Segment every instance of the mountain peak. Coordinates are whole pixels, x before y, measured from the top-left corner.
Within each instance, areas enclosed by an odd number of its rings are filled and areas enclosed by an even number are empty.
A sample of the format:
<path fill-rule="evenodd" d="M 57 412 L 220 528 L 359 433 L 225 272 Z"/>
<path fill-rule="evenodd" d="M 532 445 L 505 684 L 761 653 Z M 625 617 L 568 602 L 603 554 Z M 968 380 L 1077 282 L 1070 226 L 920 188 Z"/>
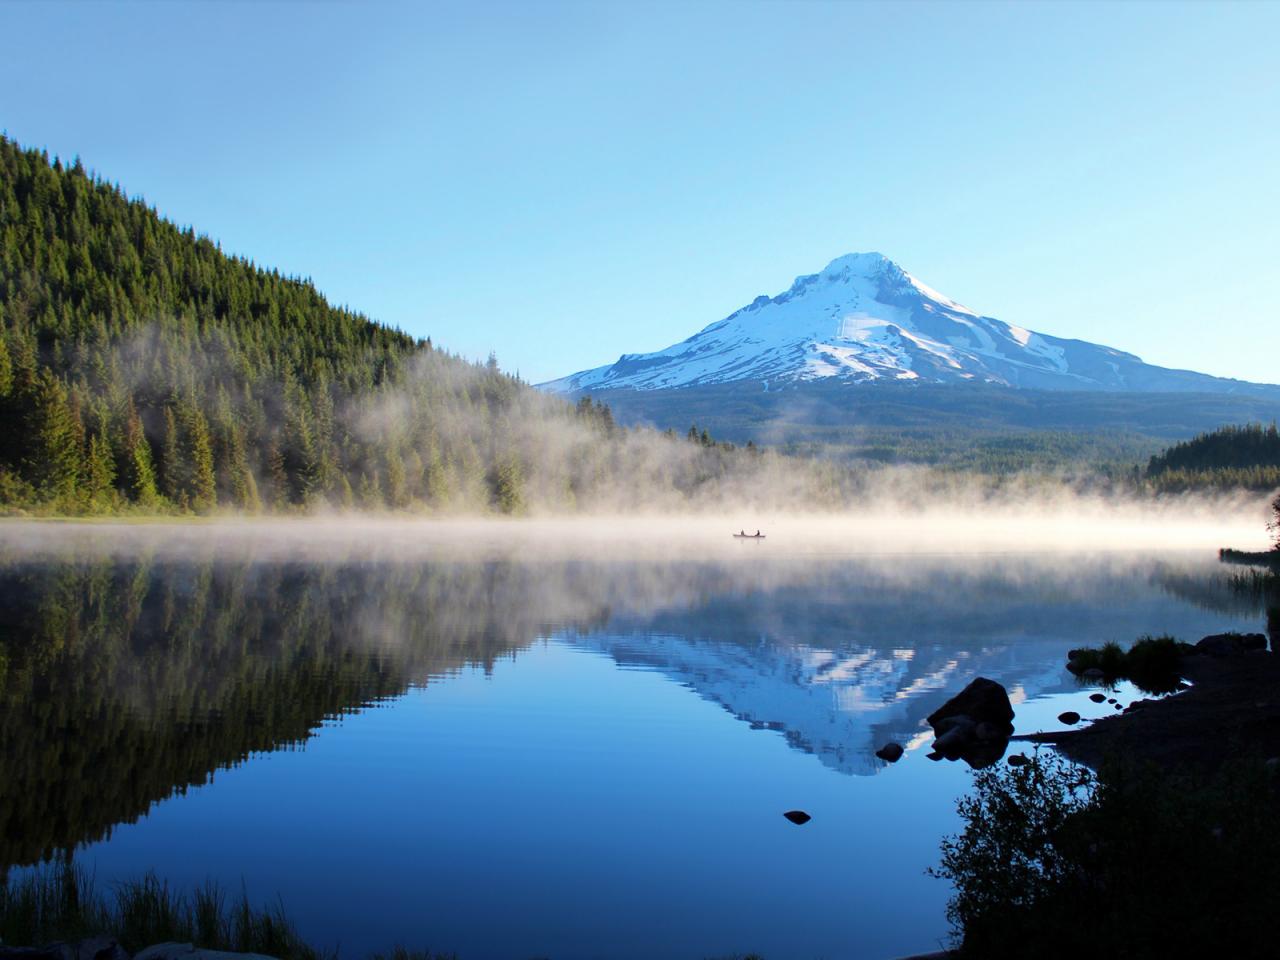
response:
<path fill-rule="evenodd" d="M 871 277 L 888 267 L 900 270 L 894 262 L 880 252 L 849 253 L 833 259 L 820 274 L 825 277 L 831 277 L 845 273 L 853 273 L 866 277 Z"/>
<path fill-rule="evenodd" d="M 1233 392 L 1246 384 L 1146 365 L 1137 357 L 1108 347 L 1050 336 L 980 315 L 924 284 L 882 253 L 849 253 L 832 260 L 820 273 L 797 277 L 789 289 L 775 296 L 762 296 L 685 340 L 652 354 L 625 354 L 614 364 L 577 373 L 542 386 L 550 391 L 568 393 L 614 389 L 648 390 L 747 381 L 767 386 L 835 378 L 848 382 L 905 381 L 932 383 L 981 382 L 1039 389 Z"/>

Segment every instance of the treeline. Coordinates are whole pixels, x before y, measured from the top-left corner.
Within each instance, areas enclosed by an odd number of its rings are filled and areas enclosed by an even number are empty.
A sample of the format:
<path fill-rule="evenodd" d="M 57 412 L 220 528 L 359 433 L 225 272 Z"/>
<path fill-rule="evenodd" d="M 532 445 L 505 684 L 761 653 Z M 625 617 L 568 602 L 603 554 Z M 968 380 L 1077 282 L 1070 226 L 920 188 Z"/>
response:
<path fill-rule="evenodd" d="M 319 508 L 469 510 L 579 509 L 645 496 L 680 502 L 708 496 L 721 482 L 759 472 L 764 466 L 722 445 L 685 444 L 648 430 L 621 430 L 604 404 L 568 405 L 500 372 L 495 359 L 476 365 L 326 301 L 310 283 L 223 253 L 214 241 L 162 219 L 153 208 L 87 173 L 78 160 L 69 165 L 0 137 L 0 505 L 13 509 L 59 512 L 289 511 Z"/>
<path fill-rule="evenodd" d="M 1157 492 L 1182 492 L 1191 490 L 1238 489 L 1265 491 L 1280 488 L 1280 436 L 1274 423 L 1268 426 L 1253 423 L 1240 426 L 1228 425 L 1177 444 L 1150 458 L 1146 470 L 1146 483 Z"/>

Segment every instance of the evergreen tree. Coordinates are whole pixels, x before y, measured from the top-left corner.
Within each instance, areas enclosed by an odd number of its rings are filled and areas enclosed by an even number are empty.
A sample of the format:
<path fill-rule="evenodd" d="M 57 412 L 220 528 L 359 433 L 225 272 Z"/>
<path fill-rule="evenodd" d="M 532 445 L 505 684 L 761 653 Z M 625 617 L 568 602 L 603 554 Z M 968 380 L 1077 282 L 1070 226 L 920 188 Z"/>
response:
<path fill-rule="evenodd" d="M 3 334 L 3 327 L 0 327 L 0 400 L 7 398 L 13 386 L 13 375 L 12 362 L 8 348 L 7 339 Z"/>
<path fill-rule="evenodd" d="M 80 426 L 72 411 L 66 389 L 50 370 L 45 369 L 38 376 L 28 408 L 29 420 L 26 431 L 26 453 L 23 463 L 25 477 L 32 483 L 38 495 L 47 500 L 69 501 L 75 493 L 80 459 Z"/>
<path fill-rule="evenodd" d="M 519 461 L 513 457 L 509 456 L 502 459 L 492 470 L 489 478 L 492 500 L 497 509 L 506 514 L 519 513 L 524 507 L 524 477 Z"/>
<path fill-rule="evenodd" d="M 150 444 L 145 435 L 140 419 L 130 400 L 124 438 L 124 466 L 122 478 L 125 493 L 132 501 L 145 506 L 153 505 L 159 497 Z"/>
<path fill-rule="evenodd" d="M 183 404 L 182 440 L 182 452 L 185 468 L 184 498 L 193 510 L 203 513 L 213 510 L 217 503 L 215 474 L 208 425 L 203 413 L 192 403 Z"/>
<path fill-rule="evenodd" d="M 91 504 L 101 504 L 108 503 L 113 498 L 115 477 L 115 466 L 109 443 L 99 434 L 95 434 L 90 437 L 84 472 L 84 493 Z"/>
<path fill-rule="evenodd" d="M 180 460 L 180 448 L 177 421 L 172 406 L 165 406 L 164 411 L 164 432 L 161 461 L 162 487 L 164 495 L 174 503 L 185 507 L 186 503 L 183 494 L 185 472 Z"/>

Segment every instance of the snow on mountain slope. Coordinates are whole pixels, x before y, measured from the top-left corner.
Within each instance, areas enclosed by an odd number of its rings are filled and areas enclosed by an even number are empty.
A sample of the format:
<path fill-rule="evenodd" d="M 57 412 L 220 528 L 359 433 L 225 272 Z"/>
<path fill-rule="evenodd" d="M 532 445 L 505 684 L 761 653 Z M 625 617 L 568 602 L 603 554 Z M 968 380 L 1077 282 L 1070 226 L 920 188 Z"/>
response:
<path fill-rule="evenodd" d="M 933 290 L 877 252 L 837 257 L 821 273 L 798 278 L 787 292 L 772 298 L 764 296 L 684 341 L 652 354 L 625 354 L 614 364 L 580 372 L 542 385 L 545 390 L 564 393 L 611 389 L 648 390 L 743 381 L 795 383 L 835 378 L 853 381 L 982 382 L 1029 388 L 1079 390 L 1232 392 L 1249 384 L 1145 364 L 1132 354 L 1082 341 L 1056 338 L 980 315 Z"/>

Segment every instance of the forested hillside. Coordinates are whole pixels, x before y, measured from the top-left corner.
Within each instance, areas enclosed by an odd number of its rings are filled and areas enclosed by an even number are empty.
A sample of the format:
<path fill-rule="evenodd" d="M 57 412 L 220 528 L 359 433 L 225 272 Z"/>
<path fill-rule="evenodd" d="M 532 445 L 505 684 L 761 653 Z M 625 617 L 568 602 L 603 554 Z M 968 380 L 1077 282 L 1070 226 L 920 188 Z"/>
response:
<path fill-rule="evenodd" d="M 162 219 L 155 210 L 86 172 L 78 160 L 69 166 L 0 137 L 0 506 L 50 512 L 284 510 L 325 508 L 498 510 L 599 508 L 644 497 L 685 502 L 723 493 L 726 482 L 759 491 L 758 474 L 776 468 L 776 457 L 615 426 L 606 406 L 547 398 L 499 370 L 495 361 L 474 365 L 356 313 L 329 305 L 311 284 L 224 254 L 214 241 Z"/>
<path fill-rule="evenodd" d="M 1254 423 L 1241 426 L 1226 426 L 1177 444 L 1150 459 L 1147 468 L 1147 482 L 1159 492 L 1175 492 L 1194 489 L 1230 489 L 1271 490 L 1280 488 L 1280 435 L 1274 422 L 1269 427 Z"/>

